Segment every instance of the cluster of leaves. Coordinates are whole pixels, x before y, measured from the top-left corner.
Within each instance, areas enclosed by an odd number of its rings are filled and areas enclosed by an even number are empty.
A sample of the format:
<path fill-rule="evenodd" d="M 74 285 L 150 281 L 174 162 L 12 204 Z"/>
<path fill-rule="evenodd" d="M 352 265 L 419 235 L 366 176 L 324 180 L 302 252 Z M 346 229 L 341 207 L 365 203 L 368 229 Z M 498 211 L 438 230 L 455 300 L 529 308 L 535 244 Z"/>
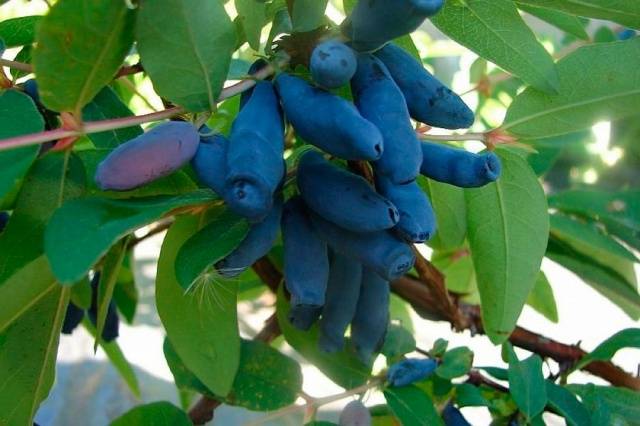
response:
<path fill-rule="evenodd" d="M 114 78 L 122 66 L 140 61 L 156 92 L 167 104 L 179 105 L 186 119 L 201 120 L 201 113 L 212 113 L 208 125 L 225 133 L 238 109 L 238 97 L 218 102 L 224 82 L 245 75 L 253 52 L 273 54 L 274 41 L 284 34 L 293 34 L 282 45 L 304 47 L 311 35 L 332 25 L 325 15 L 327 0 L 234 0 L 237 17 L 232 22 L 222 2 L 207 0 L 140 0 L 133 9 L 123 1 L 58 0 L 45 16 L 24 16 L 0 22 L 0 37 L 5 47 L 17 49 L 15 60 L 33 66 L 41 92 L 38 105 L 21 89 L 27 71 L 13 69 L 0 96 L 0 141 L 60 127 L 65 116 L 88 122 L 121 118 L 120 123 L 82 137 L 64 151 L 36 145 L 0 151 L 0 209 L 12 212 L 0 242 L 0 424 L 29 424 L 52 386 L 59 334 L 69 300 L 85 307 L 89 271 L 102 271 L 97 316 L 103 316 L 112 296 L 126 321 L 134 321 L 137 297 L 133 279 L 132 232 L 147 225 L 175 217 L 159 257 L 155 301 L 166 332 L 165 355 L 187 406 L 195 392 L 229 404 L 267 412 L 294 404 L 303 384 L 300 366 L 270 345 L 240 338 L 235 303 L 264 289 L 251 270 L 232 283 L 211 275 L 207 267 L 231 251 L 247 232 L 244 221 L 230 222 L 219 199 L 209 190 L 198 188 L 188 167 L 155 183 L 124 194 L 100 191 L 92 180 L 98 163 L 116 146 L 142 133 L 142 127 L 126 123 L 133 114 L 126 104 L 137 94 L 130 88 L 141 81 L 131 77 Z M 470 72 L 478 91 L 478 126 L 488 144 L 514 139 L 535 150 L 498 149 L 504 167 L 501 180 L 480 189 L 463 190 L 422 178 L 419 182 L 430 195 L 439 222 L 432 261 L 445 275 L 448 289 L 466 303 L 480 305 L 485 332 L 495 344 L 506 342 L 526 302 L 553 321 L 558 321 L 552 287 L 539 268 L 544 256 L 571 270 L 636 321 L 640 318 L 640 300 L 634 268 L 640 248 L 640 189 L 617 190 L 585 188 L 566 190 L 551 179 L 565 155 L 588 141 L 590 128 L 602 119 L 614 122 L 614 134 L 623 145 L 640 133 L 635 119 L 640 103 L 640 37 L 620 42 L 606 26 L 591 38 L 584 29 L 593 17 L 640 30 L 640 16 L 636 0 L 605 1 L 450 0 L 432 21 L 443 33 L 480 56 Z M 438 412 L 452 400 L 459 407 L 485 406 L 498 421 L 540 424 L 542 411 L 557 413 L 575 425 L 637 422 L 638 394 L 621 388 L 565 384 L 569 373 L 592 362 L 611 359 L 620 347 L 640 347 L 637 329 L 616 334 L 558 377 L 544 377 L 539 355 L 520 361 L 508 344 L 504 351 L 509 368 L 472 369 L 473 354 L 466 347 L 447 350 L 445 342 L 437 342 L 430 355 L 441 361 L 435 376 L 410 387 L 384 389 L 387 405 L 371 409 L 381 425 L 399 419 L 402 424 L 441 424 Z M 318 328 L 302 333 L 287 323 L 288 301 L 279 293 L 276 314 L 286 342 L 338 384 L 349 389 L 369 384 L 372 372 L 347 351 L 329 356 L 317 350 Z M 113 424 L 142 424 L 152 418 L 172 419 L 169 424 L 191 424 L 185 412 L 160 402 L 134 409 Z M 568 53 L 552 58 L 520 15 L 522 11 L 541 18 L 567 33 L 555 51 Z M 391 326 L 383 351 L 389 364 L 416 348 L 407 323 Z M 136 377 L 116 343 L 97 340 L 135 394 L 140 394 Z M 503 123 L 496 122 L 491 113 L 497 103 L 507 108 Z M 404 37 L 397 42 L 419 58 L 413 39 Z M 203 284 L 185 294 L 183 283 L 191 283 L 199 275 Z M 281 247 L 275 246 L 269 258 L 278 267 Z M 406 314 L 407 304 L 400 302 L 391 317 Z M 296 154 L 303 142 L 294 138 L 290 154 Z M 555 190 L 547 198 L 540 177 Z M 489 376 L 509 386 L 487 384 Z M 344 0 L 346 14 L 356 2 Z M 460 381 L 481 374 L 483 381 Z"/>

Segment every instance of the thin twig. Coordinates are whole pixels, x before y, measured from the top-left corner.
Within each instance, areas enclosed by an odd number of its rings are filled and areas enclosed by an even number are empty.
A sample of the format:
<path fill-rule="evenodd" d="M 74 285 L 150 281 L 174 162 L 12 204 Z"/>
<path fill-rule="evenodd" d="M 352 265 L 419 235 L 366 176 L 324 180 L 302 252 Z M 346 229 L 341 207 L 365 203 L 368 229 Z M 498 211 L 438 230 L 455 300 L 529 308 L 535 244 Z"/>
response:
<path fill-rule="evenodd" d="M 486 133 L 477 133 L 451 134 L 440 135 L 430 134 L 426 134 L 417 132 L 419 138 L 423 140 L 438 141 L 479 141 L 484 142 L 486 139 Z"/>

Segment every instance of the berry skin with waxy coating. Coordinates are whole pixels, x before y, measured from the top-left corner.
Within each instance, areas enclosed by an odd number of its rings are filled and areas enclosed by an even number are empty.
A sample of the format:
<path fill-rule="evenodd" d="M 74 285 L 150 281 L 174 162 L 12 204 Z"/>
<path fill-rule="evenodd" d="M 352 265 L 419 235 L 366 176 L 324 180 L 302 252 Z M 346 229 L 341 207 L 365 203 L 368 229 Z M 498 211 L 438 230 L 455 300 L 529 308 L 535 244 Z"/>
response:
<path fill-rule="evenodd" d="M 40 99 L 37 81 L 34 79 L 30 79 L 25 82 L 24 81 L 23 87 L 24 91 L 27 95 L 31 97 L 36 104 L 41 104 Z"/>
<path fill-rule="evenodd" d="M 375 54 L 384 64 L 403 94 L 411 116 L 418 121 L 434 127 L 449 129 L 469 128 L 474 122 L 474 113 L 464 102 L 461 98 L 433 76 L 417 61 L 408 52 L 391 42 Z"/>
<path fill-rule="evenodd" d="M 374 56 L 369 54 L 360 54 L 358 58 L 358 67 L 351 84 L 356 106 L 362 115 L 377 126 L 383 136 L 385 149 L 380 159 L 373 163 L 376 172 L 385 175 L 394 183 L 398 184 L 407 183 L 414 180 L 419 173 L 422 160 L 419 141 L 411 123 L 406 103 L 400 90 L 391 77 L 383 63 Z"/>
<path fill-rule="evenodd" d="M 436 229 L 436 219 L 430 202 L 427 196 L 415 181 L 401 185 L 394 184 L 384 176 L 377 175 L 376 178 L 376 184 L 378 191 L 393 203 L 398 209 L 400 215 L 400 219 L 394 230 L 404 239 L 413 243 L 422 243 L 434 236 Z"/>
<path fill-rule="evenodd" d="M 433 374 L 437 367 L 437 362 L 432 359 L 413 359 L 409 358 L 401 361 L 391 366 L 387 373 L 387 381 L 394 387 L 401 387 L 406 386 L 418 381 L 424 380 Z"/>
<path fill-rule="evenodd" d="M 320 333 L 319 346 L 322 351 L 329 353 L 336 353 L 344 348 L 344 335 L 355 314 L 362 280 L 362 265 L 353 259 L 338 253 L 332 253 L 329 277 L 325 302 L 320 323 Z"/>
<path fill-rule="evenodd" d="M 371 426 L 372 422 L 372 417 L 369 411 L 363 403 L 358 400 L 353 400 L 344 407 L 340 415 L 338 426 Z"/>
<path fill-rule="evenodd" d="M 191 164 L 199 180 L 208 187 L 222 197 L 224 194 L 224 187 L 226 175 L 226 153 L 229 141 L 226 137 L 221 134 L 210 134 L 213 132 L 207 126 L 203 126 L 200 131 L 206 136 L 200 136 L 200 141 L 195 156 L 191 159 Z"/>
<path fill-rule="evenodd" d="M 442 413 L 442 418 L 446 426 L 472 426 L 465 418 L 458 408 L 449 403 L 445 408 Z"/>
<path fill-rule="evenodd" d="M 340 41 L 334 40 L 328 40 L 317 45 L 312 52 L 310 62 L 310 70 L 314 81 L 323 88 L 332 89 L 338 88 L 348 83 L 355 73 L 357 66 L 357 60 L 355 52 L 349 47 Z"/>
<path fill-rule="evenodd" d="M 292 312 L 290 314 L 290 319 L 293 325 L 300 329 L 308 329 L 317 318 L 321 308 L 325 302 L 325 294 L 329 272 L 328 250 L 326 242 L 318 238 L 307 216 L 307 210 L 301 198 L 293 197 L 285 205 L 282 220 L 282 231 L 284 250 L 284 276 L 286 287 L 291 295 Z"/>
<path fill-rule="evenodd" d="M 268 65 L 267 61 L 261 58 L 260 58 L 253 62 L 248 71 L 249 76 L 255 74 Z M 252 87 L 247 90 L 241 93 L 240 98 L 239 108 L 242 109 L 250 98 L 253 92 L 254 88 Z"/>
<path fill-rule="evenodd" d="M 387 199 L 375 192 L 374 188 L 363 178 L 338 167 L 325 160 L 321 154 L 310 150 L 302 156 L 298 164 L 297 182 L 302 196 L 307 206 L 324 218 L 348 230 L 358 232 L 372 232 L 388 229 L 396 225 L 399 219 L 399 213 L 395 206 Z"/>
<path fill-rule="evenodd" d="M 61 332 L 64 334 L 72 334 L 73 330 L 79 325 L 84 317 L 84 310 L 80 308 L 72 302 L 69 302 L 65 315 L 63 323 Z"/>
<path fill-rule="evenodd" d="M 372 363 L 374 354 L 382 348 L 388 325 L 389 317 L 390 289 L 389 282 L 381 277 L 372 269 L 364 267 L 356 312 L 351 324 L 351 341 L 359 358 L 366 364 Z"/>
<path fill-rule="evenodd" d="M 224 199 L 231 210 L 253 222 L 260 222 L 271 210 L 273 195 L 284 175 L 283 153 L 284 149 L 284 123 L 276 94 L 270 82 L 262 81 L 257 83 L 250 98 L 238 114 L 232 126 L 229 144 L 227 150 L 227 165 L 224 192 Z"/>
<path fill-rule="evenodd" d="M 0 233 L 2 233 L 2 232 L 6 226 L 10 218 L 10 215 L 6 212 L 0 212 Z"/>
<path fill-rule="evenodd" d="M 279 232 L 283 206 L 282 197 L 277 196 L 271 211 L 263 221 L 252 225 L 248 233 L 244 239 L 235 250 L 223 259 L 216 263 L 216 268 L 221 275 L 225 277 L 234 277 L 240 274 L 259 259 L 268 253 L 275 241 Z"/>
<path fill-rule="evenodd" d="M 115 148 L 98 166 L 95 177 L 98 187 L 103 190 L 123 191 L 133 189 L 175 172 L 192 159 L 197 150 L 200 138 L 197 130 L 191 123 L 174 121 L 170 121 L 159 125 L 147 132 Z"/>
<path fill-rule="evenodd" d="M 347 230 L 336 225 L 313 212 L 309 211 L 312 225 L 320 237 L 328 243 L 330 247 L 337 252 L 354 258 L 375 271 L 380 275 L 390 281 L 403 275 L 411 269 L 415 261 L 415 256 L 410 247 L 406 244 L 393 236 L 390 232 L 386 231 L 359 233 Z"/>
<path fill-rule="evenodd" d="M 443 6 L 445 0 L 396 0 L 392 1 L 382 0 L 359 0 L 350 15 L 341 25 L 343 35 L 350 39 L 350 45 L 356 50 L 363 52 L 370 52 L 378 49 L 389 41 L 415 31 L 427 18 L 436 14 Z"/>
<path fill-rule="evenodd" d="M 478 154 L 436 143 L 428 142 L 422 142 L 421 147 L 423 155 L 423 160 L 421 168 L 421 174 L 434 180 L 460 187 L 467 188 L 480 187 L 497 180 L 501 174 L 501 162 L 499 157 L 493 152 Z"/>
<path fill-rule="evenodd" d="M 362 117 L 354 105 L 345 99 L 323 90 L 312 86 L 302 79 L 282 72 L 274 81 L 281 100 L 286 117 L 301 138 L 328 153 L 346 160 L 377 160 L 383 153 L 383 139 L 381 134 L 374 124 Z"/>

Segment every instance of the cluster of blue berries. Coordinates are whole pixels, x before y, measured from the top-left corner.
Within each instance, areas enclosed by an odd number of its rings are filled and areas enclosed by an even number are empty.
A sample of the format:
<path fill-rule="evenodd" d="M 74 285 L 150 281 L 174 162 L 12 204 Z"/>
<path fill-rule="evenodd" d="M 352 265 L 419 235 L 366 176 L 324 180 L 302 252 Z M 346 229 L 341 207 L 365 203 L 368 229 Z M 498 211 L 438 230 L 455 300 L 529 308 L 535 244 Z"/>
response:
<path fill-rule="evenodd" d="M 442 6 L 441 0 L 360 1 L 341 27 L 344 42 L 334 38 L 318 42 L 312 53 L 309 66 L 313 82 L 289 72 L 279 72 L 272 81 L 258 81 L 250 91 L 244 92 L 229 137 L 183 122 L 168 122 L 116 148 L 98 167 L 95 181 L 104 190 L 129 190 L 171 173 L 189 161 L 200 181 L 223 198 L 229 209 L 251 222 L 250 231 L 238 248 L 214 266 L 224 277 L 237 275 L 268 253 L 281 231 L 284 248 L 284 278 L 291 300 L 290 323 L 305 331 L 319 320 L 321 349 L 330 353 L 343 349 L 345 332 L 351 324 L 351 341 L 359 358 L 369 363 L 382 344 L 388 324 L 389 283 L 412 269 L 415 259 L 411 244 L 425 242 L 435 234 L 436 222 L 430 202 L 415 180 L 420 175 L 461 187 L 477 187 L 498 179 L 501 161 L 494 153 L 476 154 L 434 143 L 420 141 L 410 120 L 448 129 L 468 128 L 474 121 L 473 113 L 460 98 L 425 70 L 421 63 L 389 40 L 412 31 Z M 306 151 L 298 159 L 296 171 L 297 194 L 285 201 L 282 189 L 286 175 L 285 152 L 285 124 L 290 124 L 299 138 L 319 149 Z M 349 171 L 341 162 L 332 160 L 369 161 L 374 175 L 373 182 Z M 352 102 L 329 91 L 350 83 Z M 251 74 L 268 65 L 261 59 L 252 65 Z"/>

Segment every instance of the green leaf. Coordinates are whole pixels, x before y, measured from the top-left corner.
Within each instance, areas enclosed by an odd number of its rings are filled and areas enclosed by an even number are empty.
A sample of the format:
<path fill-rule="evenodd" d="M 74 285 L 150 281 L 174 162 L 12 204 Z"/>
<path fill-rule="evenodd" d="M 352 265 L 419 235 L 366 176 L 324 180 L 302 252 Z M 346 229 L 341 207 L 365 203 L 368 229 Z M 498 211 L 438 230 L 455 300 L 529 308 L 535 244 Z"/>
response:
<path fill-rule="evenodd" d="M 155 402 L 149 404 L 141 405 L 134 408 L 110 423 L 110 426 L 146 426 L 150 425 L 157 426 L 192 426 L 192 423 L 186 413 L 168 402 Z"/>
<path fill-rule="evenodd" d="M 250 47 L 257 51 L 260 49 L 260 38 L 262 29 L 265 23 L 266 16 L 265 13 L 265 2 L 260 0 L 234 0 L 235 6 L 242 24 L 243 29 Z"/>
<path fill-rule="evenodd" d="M 474 356 L 473 352 L 468 347 L 459 347 L 450 350 L 445 353 L 440 364 L 437 368 L 435 373 L 442 378 L 450 380 L 467 374 L 471 368 Z"/>
<path fill-rule="evenodd" d="M 461 248 L 448 252 L 435 251 L 430 261 L 444 274 L 446 286 L 451 291 L 460 294 L 466 295 L 477 292 L 477 285 L 474 267 L 469 250 L 464 248 Z"/>
<path fill-rule="evenodd" d="M 488 406 L 491 404 L 487 400 L 482 394 L 479 388 L 473 385 L 467 383 L 463 383 L 456 386 L 456 395 L 455 399 L 458 406 L 462 408 L 465 407 L 475 407 Z"/>
<path fill-rule="evenodd" d="M 34 164 L 26 178 L 16 203 L 16 207 L 6 228 L 0 236 L 0 286 L 17 271 L 44 254 L 44 239 L 45 227 L 54 211 L 62 201 L 80 196 L 84 190 L 84 171 L 80 163 L 73 153 L 69 155 L 68 160 L 63 153 L 50 153 L 38 159 Z M 74 244 L 71 240 L 67 244 Z"/>
<path fill-rule="evenodd" d="M 0 139 L 44 131 L 44 121 L 31 98 L 24 94 L 15 90 L 7 90 L 0 93 Z M 39 149 L 39 145 L 33 145 L 0 152 L 0 209 L 9 207 L 14 199 L 29 168 L 35 159 Z"/>
<path fill-rule="evenodd" d="M 640 348 L 640 329 L 635 328 L 631 328 L 620 331 L 603 342 L 595 349 L 581 360 L 576 367 L 576 369 L 581 369 L 585 366 L 594 361 L 606 361 L 611 360 L 618 351 L 624 348 Z"/>
<path fill-rule="evenodd" d="M 48 292 L 35 303 L 22 313 L 19 319 L 13 323 L 0 334 L 0 376 L 2 380 L 0 387 L 0 425 L 30 425 L 39 405 L 47 396 L 54 382 L 56 358 L 60 332 L 69 298 L 70 289 L 56 286 L 53 290 Z M 46 264 L 40 272 L 48 275 Z"/>
<path fill-rule="evenodd" d="M 106 254 L 100 276 L 100 280 L 98 285 L 97 304 L 97 311 L 96 338 L 94 346 L 94 350 L 96 350 L 102 335 L 106 320 L 108 310 L 121 266 L 123 262 L 127 249 L 128 238 L 124 238 L 113 246 Z"/>
<path fill-rule="evenodd" d="M 428 194 L 437 220 L 436 233 L 434 237 L 429 241 L 429 245 L 434 248 L 440 250 L 447 250 L 459 247 L 464 241 L 467 232 L 466 213 L 466 209 L 464 197 L 464 191 L 460 188 L 450 185 L 442 183 L 420 176 L 418 179 L 418 183 L 423 190 Z"/>
<path fill-rule="evenodd" d="M 115 242 L 140 227 L 153 222 L 179 208 L 207 204 L 215 200 L 216 196 L 209 190 L 201 190 L 176 196 L 163 196 L 123 200 L 115 200 L 93 197 L 78 199 L 65 204 L 55 212 L 47 227 L 45 235 L 45 250 L 54 272 L 62 283 L 72 283 L 83 277 L 97 260 L 104 255 Z"/>
<path fill-rule="evenodd" d="M 111 363 L 115 368 L 128 386 L 134 396 L 136 396 L 139 400 L 141 397 L 141 393 L 137 377 L 133 368 L 124 355 L 117 341 L 106 342 L 102 339 L 98 339 L 96 330 L 88 319 L 85 317 L 82 323 L 86 329 L 95 339 L 99 341 L 100 346 L 103 350 Z"/>
<path fill-rule="evenodd" d="M 467 207 L 468 236 L 480 294 L 484 327 L 492 342 L 498 344 L 504 342 L 512 332 L 529 294 L 533 288 L 546 249 L 549 226 L 546 197 L 534 173 L 522 157 L 507 150 L 499 150 L 503 168 L 500 180 L 484 187 L 465 191 Z"/>
<path fill-rule="evenodd" d="M 579 426 L 588 425 L 591 423 L 589 413 L 576 397 L 567 389 L 552 382 L 546 380 L 546 389 L 548 397 L 548 404 L 565 418 L 569 426 Z"/>
<path fill-rule="evenodd" d="M 212 219 L 210 223 L 200 230 L 185 242 L 178 252 L 175 265 L 175 273 L 179 283 L 184 291 L 190 291 L 204 272 L 218 261 L 230 254 L 247 235 L 249 228 L 247 221 L 236 215 L 229 210 L 224 211 Z"/>
<path fill-rule="evenodd" d="M 603 120 L 617 120 L 637 114 L 640 101 L 640 88 L 637 83 L 640 79 L 640 37 L 623 42 L 603 43 L 585 46 L 568 55 L 558 62 L 556 66 L 560 77 L 560 83 L 556 94 L 545 94 L 533 88 L 529 88 L 517 96 L 509 108 L 502 129 L 507 130 L 513 135 L 524 138 L 540 138 L 561 135 L 588 128 L 597 122 Z"/>
<path fill-rule="evenodd" d="M 293 28 L 293 32 L 306 32 L 314 30 L 324 24 L 326 20 L 325 15 L 325 11 L 329 0 L 296 0 L 293 4 L 292 22 Z"/>
<path fill-rule="evenodd" d="M 15 61 L 19 62 L 28 63 L 30 64 L 32 60 L 33 45 L 26 45 L 18 52 L 14 58 Z M 14 81 L 18 79 L 28 75 L 30 72 L 19 70 L 14 68 L 10 70 L 12 78 L 13 76 Z"/>
<path fill-rule="evenodd" d="M 542 413 L 547 402 L 546 386 L 542 370 L 542 360 L 537 354 L 532 356 L 523 361 L 519 361 L 512 347 L 508 344 L 509 356 L 509 390 L 514 400 L 522 412 L 530 419 L 531 419 Z"/>
<path fill-rule="evenodd" d="M 524 4 L 518 1 L 516 3 L 518 8 L 558 28 L 583 40 L 589 40 L 589 36 L 586 31 L 583 22 L 580 18 L 555 10 Z"/>
<path fill-rule="evenodd" d="M 559 320 L 556 301 L 554 295 L 553 290 L 545 274 L 540 270 L 533 289 L 527 299 L 527 304 L 550 321 L 557 324 Z"/>
<path fill-rule="evenodd" d="M 384 395 L 386 400 L 394 415 L 400 422 L 404 426 L 434 426 L 443 425 L 443 421 L 438 414 L 430 397 L 424 391 L 412 385 L 398 388 L 388 388 L 384 390 Z"/>
<path fill-rule="evenodd" d="M 401 325 L 391 323 L 388 327 L 381 353 L 388 359 L 394 359 L 403 355 L 414 351 L 416 347 L 416 341 L 412 333 Z"/>
<path fill-rule="evenodd" d="M 596 259 L 581 254 L 554 239 L 550 239 L 549 246 L 546 256 L 550 259 L 578 275 L 589 285 L 597 291 L 615 304 L 621 309 L 631 318 L 635 320 L 640 319 L 640 296 L 635 289 L 632 289 L 624 278 L 618 272 L 598 263 Z"/>
<path fill-rule="evenodd" d="M 136 28 L 137 45 L 145 70 L 149 75 L 158 94 L 174 103 L 194 112 L 215 110 L 217 101 L 228 71 L 232 53 L 235 49 L 236 37 L 235 27 L 226 13 L 222 2 L 206 0 L 145 0 L 140 3 Z"/>
<path fill-rule="evenodd" d="M 44 105 L 55 111 L 69 111 L 79 114 L 83 106 L 90 102 L 99 91 L 113 79 L 133 44 L 133 27 L 135 15 L 124 2 L 108 0 L 96 0 L 89 2 L 82 0 L 59 0 L 39 24 L 37 36 L 37 46 L 33 54 L 34 66 L 38 81 L 40 97 Z"/>
<path fill-rule="evenodd" d="M 349 389 L 365 384 L 369 377 L 370 368 L 361 362 L 354 353 L 346 349 L 340 352 L 329 354 L 318 348 L 319 330 L 317 323 L 308 331 L 302 331 L 295 328 L 289 323 L 288 316 L 290 306 L 285 297 L 281 286 L 276 305 L 278 322 L 286 341 L 305 358 L 341 387 Z M 347 342 L 344 346 L 348 346 L 348 338 Z"/>
<path fill-rule="evenodd" d="M 168 365 L 174 378 L 175 384 L 179 390 L 188 391 L 192 391 L 203 395 L 213 399 L 221 399 L 210 390 L 186 367 L 175 350 L 168 338 L 165 338 L 163 346 L 163 352 Z"/>
<path fill-rule="evenodd" d="M 640 393 L 629 389 L 606 386 L 589 385 L 570 385 L 566 387 L 571 391 L 579 395 L 591 413 L 599 414 L 596 411 L 606 412 L 611 417 L 605 425 L 625 424 L 635 425 L 640 417 Z M 593 421 L 592 424 L 597 424 Z"/>
<path fill-rule="evenodd" d="M 177 353 L 187 367 L 216 395 L 225 396 L 231 389 L 240 359 L 240 339 L 238 330 L 236 305 L 237 287 L 221 282 L 204 283 L 186 295 L 180 286 L 175 275 L 175 263 L 179 248 L 198 230 L 199 217 L 193 216 L 183 216 L 178 218 L 165 237 L 158 263 L 158 270 L 156 282 L 156 302 L 159 314 L 168 336 Z"/>
<path fill-rule="evenodd" d="M 83 109 L 82 116 L 85 121 L 95 121 L 132 116 L 133 114 L 110 87 L 105 87 Z M 88 135 L 94 146 L 100 150 L 112 149 L 123 143 L 136 137 L 143 133 L 141 126 L 132 126 L 125 128 L 96 133 L 92 133 Z"/>
<path fill-rule="evenodd" d="M 617 192 L 589 190 L 569 190 L 549 197 L 549 205 L 564 212 L 577 214 L 602 223 L 606 226 L 608 231 L 634 247 L 640 250 L 640 190 L 630 190 Z"/>
<path fill-rule="evenodd" d="M 635 0 L 622 0 L 618 1 L 604 0 L 518 0 L 522 3 L 559 10 L 572 14 L 586 17 L 613 21 L 629 27 L 640 29 L 640 10 Z"/>
<path fill-rule="evenodd" d="M 34 42 L 36 25 L 40 22 L 42 16 L 22 16 L 16 18 L 8 19 L 0 22 L 0 38 L 4 42 L 5 47 L 9 48 L 26 45 L 30 45 Z"/>
<path fill-rule="evenodd" d="M 113 294 L 113 298 L 119 311 L 125 318 L 128 323 L 132 325 L 135 315 L 139 298 L 135 280 L 133 265 L 135 261 L 132 248 L 125 257 L 119 272 Z"/>
<path fill-rule="evenodd" d="M 512 0 L 467 0 L 463 2 L 458 0 L 447 0 L 443 10 L 431 20 L 438 28 L 454 40 L 472 50 L 479 55 L 522 79 L 527 83 L 545 92 L 555 92 L 558 87 L 558 77 L 552 57 L 537 40 L 533 33 L 521 18 L 515 5 Z"/>

